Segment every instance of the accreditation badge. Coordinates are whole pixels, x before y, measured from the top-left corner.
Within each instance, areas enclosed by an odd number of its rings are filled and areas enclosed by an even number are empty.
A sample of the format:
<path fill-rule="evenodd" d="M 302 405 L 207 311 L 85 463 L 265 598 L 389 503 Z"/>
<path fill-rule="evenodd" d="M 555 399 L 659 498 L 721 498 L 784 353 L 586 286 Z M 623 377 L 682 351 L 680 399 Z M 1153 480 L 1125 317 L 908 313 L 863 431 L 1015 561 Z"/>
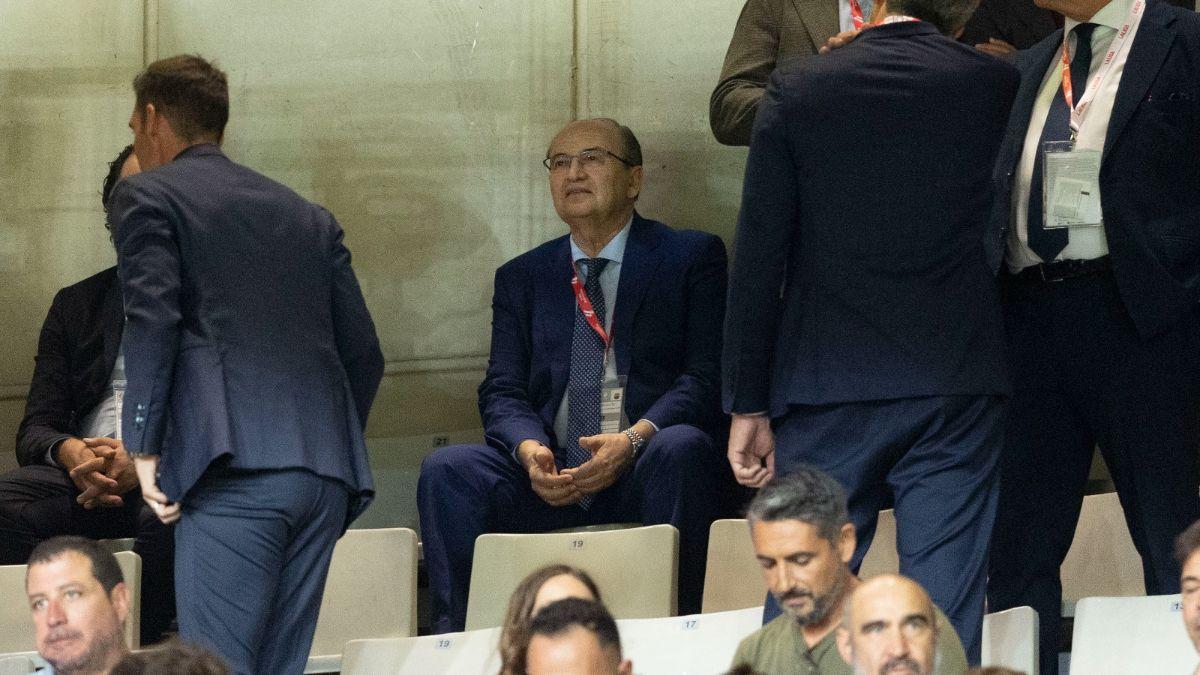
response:
<path fill-rule="evenodd" d="M 624 387 L 606 386 L 602 388 L 600 409 L 601 413 L 600 433 L 605 434 L 617 433 L 621 431 L 621 427 L 624 399 Z"/>
<path fill-rule="evenodd" d="M 605 434 L 618 433 L 628 425 L 624 424 L 625 378 L 621 377 L 618 381 L 606 381 L 601 389 L 600 410 L 601 416 L 600 433 Z"/>
<path fill-rule="evenodd" d="M 1102 216 L 1099 183 L 1101 154 L 1099 150 L 1075 149 L 1075 142 L 1067 140 L 1042 143 L 1044 166 L 1043 177 L 1044 229 L 1096 227 L 1102 225 Z"/>

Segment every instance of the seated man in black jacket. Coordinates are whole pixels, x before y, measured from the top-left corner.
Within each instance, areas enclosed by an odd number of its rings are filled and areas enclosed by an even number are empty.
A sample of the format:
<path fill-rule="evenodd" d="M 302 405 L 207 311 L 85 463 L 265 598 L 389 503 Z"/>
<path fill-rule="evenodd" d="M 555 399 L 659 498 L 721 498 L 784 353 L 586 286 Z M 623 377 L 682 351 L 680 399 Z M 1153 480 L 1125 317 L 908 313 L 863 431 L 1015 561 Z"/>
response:
<path fill-rule="evenodd" d="M 122 299 L 115 266 L 57 292 L 42 328 L 26 408 L 17 436 L 17 457 L 21 468 L 0 476 L 0 564 L 24 564 L 37 543 L 56 535 L 78 535 L 96 539 L 136 537 L 135 550 L 143 560 L 141 644 L 157 641 L 174 616 L 173 529 L 162 524 L 141 498 L 135 471 L 120 439 L 120 414 L 125 384 L 123 355 L 120 348 L 123 325 Z M 112 162 L 101 193 L 104 205 L 117 181 L 140 170 L 130 145 Z"/>

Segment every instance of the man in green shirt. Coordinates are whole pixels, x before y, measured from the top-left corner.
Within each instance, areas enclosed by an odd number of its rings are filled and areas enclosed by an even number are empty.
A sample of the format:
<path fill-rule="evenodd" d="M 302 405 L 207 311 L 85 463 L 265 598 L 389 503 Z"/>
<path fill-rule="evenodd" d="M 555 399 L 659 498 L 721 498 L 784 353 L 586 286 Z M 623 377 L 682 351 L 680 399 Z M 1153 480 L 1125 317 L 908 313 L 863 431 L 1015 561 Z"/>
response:
<path fill-rule="evenodd" d="M 751 503 L 747 514 L 756 555 L 769 589 L 784 613 L 740 642 L 732 666 L 746 665 L 756 672 L 777 675 L 851 675 L 852 669 L 838 651 L 835 630 L 842 618 L 846 601 L 861 582 L 847 567 L 856 545 L 855 530 L 849 519 L 844 490 L 833 478 L 813 468 L 803 466 L 763 487 Z M 958 637 L 942 612 L 935 607 L 939 674 L 960 675 L 967 670 L 966 657 Z"/>

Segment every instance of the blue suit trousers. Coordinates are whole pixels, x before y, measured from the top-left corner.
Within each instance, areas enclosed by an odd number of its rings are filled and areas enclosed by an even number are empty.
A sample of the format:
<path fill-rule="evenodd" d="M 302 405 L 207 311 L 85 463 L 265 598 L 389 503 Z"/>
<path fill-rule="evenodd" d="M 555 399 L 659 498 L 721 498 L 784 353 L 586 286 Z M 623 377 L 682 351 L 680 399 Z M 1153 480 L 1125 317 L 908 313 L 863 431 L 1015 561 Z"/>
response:
<path fill-rule="evenodd" d="M 486 532 L 533 533 L 594 524 L 629 522 L 673 525 L 680 531 L 679 609 L 682 614 L 699 612 L 709 527 L 721 512 L 723 476 L 728 472 L 724 455 L 705 432 L 686 424 L 664 428 L 647 443 L 633 465 L 614 485 L 599 493 L 588 511 L 575 506 L 552 507 L 532 491 L 528 473 L 509 455 L 485 445 L 465 445 L 442 448 L 429 455 L 423 463 L 418 486 L 418 501 L 425 558 L 429 575 L 434 633 L 464 630 L 475 539 Z"/>
<path fill-rule="evenodd" d="M 783 475 L 802 463 L 832 474 L 846 489 L 851 519 L 856 529 L 857 545 L 850 567 L 856 573 L 873 539 L 879 511 L 894 502 L 900 572 L 918 581 L 948 617 L 961 638 L 969 663 L 979 665 L 990 537 L 997 509 L 998 463 L 1003 440 L 1006 399 L 996 396 L 947 396 L 856 402 L 816 406 L 792 406 L 786 415 L 775 420 L 777 474 Z"/>
<path fill-rule="evenodd" d="M 302 470 L 235 471 L 210 468 L 183 501 L 183 513 L 176 529 L 176 585 L 180 638 L 210 649 L 225 659 L 234 673 L 257 673 L 302 674 L 309 654 L 333 548 L 344 527 L 351 494 L 343 483 Z"/>

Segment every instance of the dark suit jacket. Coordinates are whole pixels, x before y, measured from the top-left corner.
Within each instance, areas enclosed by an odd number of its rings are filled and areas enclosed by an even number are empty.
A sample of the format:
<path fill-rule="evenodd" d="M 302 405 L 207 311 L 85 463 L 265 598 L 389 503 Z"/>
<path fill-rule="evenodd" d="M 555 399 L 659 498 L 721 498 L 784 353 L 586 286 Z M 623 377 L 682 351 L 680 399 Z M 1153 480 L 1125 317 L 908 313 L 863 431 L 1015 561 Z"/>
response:
<path fill-rule="evenodd" d="M 374 492 L 362 431 L 384 367 L 375 331 L 342 241 L 343 233 L 331 214 L 283 186 L 226 158 L 215 144 L 190 147 L 166 165 L 122 180 L 112 194 L 110 208 L 124 295 L 127 390 L 123 412 L 123 441 L 131 453 L 161 453 L 161 486 L 170 498 L 180 500 L 218 457 L 236 470 L 303 468 L 343 482 L 358 498 L 348 517 L 357 517 Z"/>
<path fill-rule="evenodd" d="M 635 214 L 623 256 L 613 317 L 613 339 L 618 374 L 627 377 L 625 410 L 631 422 L 645 417 L 661 428 L 688 423 L 715 435 L 723 425 L 719 407 L 719 357 L 726 282 L 726 258 L 723 242 L 713 235 L 692 231 L 678 231 Z M 495 275 L 491 353 L 485 378 L 479 388 L 479 404 L 488 443 L 510 454 L 522 440 L 534 439 L 554 449 L 565 441 L 553 437 L 554 417 L 567 387 L 576 303 L 570 283 L 572 272 L 569 235 L 552 240 L 502 265 Z"/>
<path fill-rule="evenodd" d="M 777 69 L 759 111 L 750 148 L 736 242 L 726 325 L 724 380 L 726 410 L 741 413 L 769 410 L 773 416 L 783 415 L 791 403 L 811 405 L 924 396 L 1005 394 L 1008 389 L 1002 366 L 1002 333 L 994 280 L 985 260 L 983 242 L 991 199 L 991 160 L 996 154 L 1019 78 L 1014 67 L 940 35 L 931 24 L 911 21 L 869 29 L 848 46 L 823 57 Z"/>
<path fill-rule="evenodd" d="M 35 365 L 24 415 L 17 434 L 17 455 L 20 466 L 44 463 L 45 453 L 53 443 L 80 434 L 80 422 L 99 402 L 108 385 L 120 344 L 123 322 L 121 294 L 115 266 L 58 291 L 54 298 L 40 334 Z"/>
<path fill-rule="evenodd" d="M 747 0 L 739 16 L 722 68 L 719 81 L 710 98 L 710 126 L 717 140 L 726 145 L 748 145 L 757 107 L 772 73 L 777 66 L 788 60 L 811 58 L 828 39 L 839 32 L 839 0 Z"/>
<path fill-rule="evenodd" d="M 979 43 L 986 43 L 990 37 L 1002 39 L 1020 50 L 1026 49 L 1039 42 L 1058 29 L 1054 12 L 1039 7 L 1031 0 L 981 0 L 979 7 L 965 26 L 963 34 L 958 38 L 962 43 L 972 46 Z"/>
<path fill-rule="evenodd" d="M 1103 149 L 1100 182 L 1103 219 L 1116 281 L 1125 305 L 1140 334 L 1150 336 L 1168 329 L 1200 303 L 1200 76 L 1200 15 L 1154 0 L 1149 1 L 1142 21 L 1130 49 L 1111 115 Z M 997 198 L 994 211 L 991 262 L 998 269 L 1010 220 L 1012 184 L 1038 89 L 1063 39 L 1058 30 L 1019 58 L 1022 80 L 996 168 Z"/>

